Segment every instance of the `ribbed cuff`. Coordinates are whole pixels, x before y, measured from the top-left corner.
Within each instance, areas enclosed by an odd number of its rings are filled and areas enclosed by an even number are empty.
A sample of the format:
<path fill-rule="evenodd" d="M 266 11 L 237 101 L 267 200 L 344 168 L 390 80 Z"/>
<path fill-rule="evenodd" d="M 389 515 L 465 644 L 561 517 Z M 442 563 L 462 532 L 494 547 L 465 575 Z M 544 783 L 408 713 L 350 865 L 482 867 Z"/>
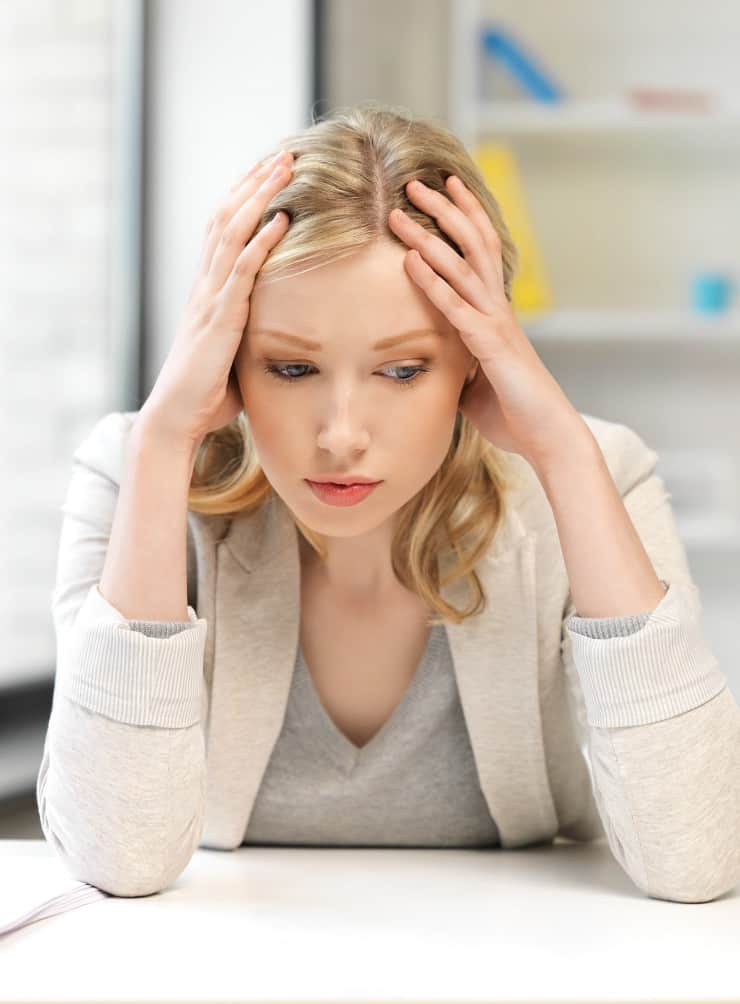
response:
<path fill-rule="evenodd" d="M 644 627 L 649 618 L 649 612 L 631 615 L 625 615 L 621 617 L 583 618 L 575 615 L 568 620 L 569 629 L 590 638 L 600 638 L 604 639 L 632 634 Z"/>
<path fill-rule="evenodd" d="M 590 637 L 570 628 L 572 617 L 565 622 L 572 645 L 573 662 L 580 681 L 589 725 L 597 727 L 621 727 L 648 724 L 676 716 L 701 705 L 721 691 L 728 683 L 704 637 L 698 591 L 669 583 L 667 591 L 641 628 L 633 633 L 611 637 Z M 578 618 L 583 621 L 596 621 L 605 619 Z"/>
<path fill-rule="evenodd" d="M 127 724 L 177 728 L 186 727 L 201 721 L 203 684 L 203 666 L 207 621 L 199 619 L 192 608 L 187 607 L 191 626 L 168 637 L 151 636 L 132 628 L 131 623 L 103 597 L 95 584 L 90 590 L 78 614 L 67 651 L 60 654 L 56 685 L 63 695 L 90 710 Z M 175 624 L 180 622 L 139 622 L 146 624 Z"/>
<path fill-rule="evenodd" d="M 163 638 L 167 638 L 184 630 L 192 629 L 193 625 L 191 621 L 184 622 L 176 621 L 161 621 L 129 620 L 128 623 L 131 630 L 138 631 L 150 637 Z"/>

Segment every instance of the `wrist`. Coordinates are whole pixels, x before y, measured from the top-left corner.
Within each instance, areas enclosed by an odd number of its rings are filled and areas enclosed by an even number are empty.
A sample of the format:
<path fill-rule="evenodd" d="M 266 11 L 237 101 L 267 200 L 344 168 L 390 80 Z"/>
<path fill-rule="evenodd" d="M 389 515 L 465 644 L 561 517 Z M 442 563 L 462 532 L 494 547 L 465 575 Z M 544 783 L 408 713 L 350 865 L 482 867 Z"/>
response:
<path fill-rule="evenodd" d="M 154 411 L 147 408 L 146 403 L 139 411 L 134 420 L 131 436 L 131 441 L 136 447 L 160 450 L 173 455 L 186 457 L 192 464 L 203 440 L 177 432 L 164 423 Z"/>
<path fill-rule="evenodd" d="M 537 456 L 528 459 L 543 486 L 547 488 L 554 478 L 565 476 L 577 476 L 578 472 L 593 467 L 594 462 L 603 459 L 599 445 L 588 425 L 578 415 L 578 420 L 564 427 L 550 447 L 541 451 Z"/>

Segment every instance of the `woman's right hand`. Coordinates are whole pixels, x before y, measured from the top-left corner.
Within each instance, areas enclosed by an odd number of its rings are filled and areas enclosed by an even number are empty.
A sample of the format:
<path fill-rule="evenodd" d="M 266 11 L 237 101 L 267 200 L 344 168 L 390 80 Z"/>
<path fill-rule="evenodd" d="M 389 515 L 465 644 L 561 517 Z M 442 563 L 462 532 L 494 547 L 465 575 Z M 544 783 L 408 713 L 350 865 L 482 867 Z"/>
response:
<path fill-rule="evenodd" d="M 180 326 L 153 389 L 139 412 L 139 420 L 171 442 L 181 444 L 188 450 L 196 448 L 208 433 L 227 424 L 243 410 L 244 406 L 232 366 L 247 324 L 250 297 L 256 277 L 267 256 L 287 230 L 288 218 L 284 212 L 277 215 L 254 236 L 254 231 L 271 199 L 291 179 L 293 159 L 291 153 L 283 151 L 260 167 L 255 166 L 233 186 L 229 195 L 212 216 L 207 226 L 202 255 Z"/>

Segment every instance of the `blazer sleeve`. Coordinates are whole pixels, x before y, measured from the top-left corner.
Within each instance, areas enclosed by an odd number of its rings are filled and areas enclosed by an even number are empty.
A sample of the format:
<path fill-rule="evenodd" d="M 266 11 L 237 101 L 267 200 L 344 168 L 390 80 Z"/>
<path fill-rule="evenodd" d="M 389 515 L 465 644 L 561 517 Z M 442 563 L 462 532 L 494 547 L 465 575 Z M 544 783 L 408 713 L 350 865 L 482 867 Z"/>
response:
<path fill-rule="evenodd" d="M 52 605 L 57 653 L 52 706 L 35 790 L 43 833 L 73 877 L 117 896 L 144 896 L 165 888 L 183 871 L 197 847 L 203 824 L 205 797 L 205 753 L 202 723 L 206 707 L 203 665 L 207 623 L 188 605 L 188 622 L 128 621 L 98 590 L 111 530 L 130 421 L 125 413 L 110 413 L 100 420 L 73 455 L 72 473 L 65 500 Z"/>
<path fill-rule="evenodd" d="M 619 450 L 603 452 L 631 519 L 666 591 L 654 610 L 621 618 L 582 618 L 577 615 L 570 594 L 564 615 L 561 649 L 570 700 L 585 747 L 595 802 L 613 855 L 633 882 L 650 897 L 681 902 L 707 902 L 740 884 L 740 710 L 704 634 L 700 594 L 692 578 L 666 487 L 655 471 L 658 456 L 633 430 L 618 424 Z"/>

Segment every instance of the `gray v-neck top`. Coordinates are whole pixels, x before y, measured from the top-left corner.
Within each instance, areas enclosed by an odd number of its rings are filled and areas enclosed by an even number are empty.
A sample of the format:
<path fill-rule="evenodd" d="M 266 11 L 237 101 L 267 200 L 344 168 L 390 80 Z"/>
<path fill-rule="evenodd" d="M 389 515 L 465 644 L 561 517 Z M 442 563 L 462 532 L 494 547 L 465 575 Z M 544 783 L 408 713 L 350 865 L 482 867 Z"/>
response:
<path fill-rule="evenodd" d="M 266 768 L 244 834 L 242 844 L 340 846 L 439 847 L 500 847 L 500 837 L 479 785 L 477 770 L 457 687 L 453 661 L 445 625 L 434 625 L 416 673 L 390 717 L 364 747 L 356 747 L 337 727 L 322 704 L 298 645 L 283 723 Z M 650 613 L 607 618 L 572 619 L 573 630 L 595 639 L 633 634 L 644 626 Z M 130 628 L 160 639 L 193 627 L 191 622 L 129 620 Z"/>
<path fill-rule="evenodd" d="M 459 697 L 445 625 L 434 625 L 416 672 L 392 714 L 364 746 L 358 748 L 338 728 L 322 704 L 299 644 L 282 728 L 267 765 L 244 835 L 243 844 L 288 845 L 442 847 L 483 847 L 500 845 L 499 833 L 480 788 L 473 753 Z"/>

